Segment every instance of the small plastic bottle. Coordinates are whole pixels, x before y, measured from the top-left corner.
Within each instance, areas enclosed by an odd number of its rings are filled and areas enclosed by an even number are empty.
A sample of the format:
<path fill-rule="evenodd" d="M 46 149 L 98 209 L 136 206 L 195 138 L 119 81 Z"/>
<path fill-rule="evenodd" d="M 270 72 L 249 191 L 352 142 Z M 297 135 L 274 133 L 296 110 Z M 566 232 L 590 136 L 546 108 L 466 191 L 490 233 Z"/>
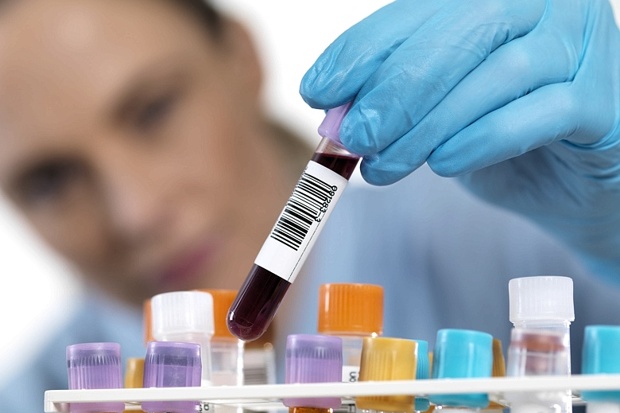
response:
<path fill-rule="evenodd" d="M 566 344 L 564 333 L 560 331 L 533 329 L 513 328 L 511 334 L 511 340 L 508 351 L 508 358 L 507 375 L 511 377 L 546 376 L 568 376 L 566 361 L 569 357 L 569 348 Z M 567 391 L 521 392 L 506 392 L 503 397 L 509 402 L 511 413 L 556 413 L 568 411 L 572 405 L 571 391 Z"/>
<path fill-rule="evenodd" d="M 100 343 L 81 343 L 67 346 L 66 353 L 68 380 L 68 389 L 72 390 L 93 389 L 122 389 L 123 383 L 120 350 L 120 344 L 111 342 L 102 342 Z M 123 402 L 91 402 L 87 403 L 70 403 L 69 408 L 70 413 L 84 413 L 99 412 L 120 413 L 124 411 L 125 406 Z"/>
<path fill-rule="evenodd" d="M 299 180 L 283 210 L 257 256 L 228 313 L 227 320 L 230 331 L 239 338 L 246 341 L 256 340 L 266 331 L 289 287 L 294 282 L 306 259 L 359 162 L 360 156 L 350 153 L 340 142 L 339 132 L 341 121 L 349 110 L 350 104 L 345 105 L 329 110 L 319 129 L 319 133 L 323 138 L 318 145 L 313 156 Z"/>
<path fill-rule="evenodd" d="M 418 343 L 413 340 L 385 337 L 364 337 L 363 342 L 359 380 L 360 382 L 369 381 L 379 381 L 412 380 L 416 378 Z M 414 407 L 414 397 L 410 395 L 390 395 L 388 396 L 358 396 L 355 403 L 358 410 L 369 412 L 412 412 Z"/>
<path fill-rule="evenodd" d="M 610 325 L 591 325 L 585 327 L 584 334 L 583 352 L 582 361 L 582 374 L 586 375 L 591 374 L 620 374 L 620 326 Z M 620 391 L 616 390 L 602 391 L 582 391 L 581 398 L 587 402 L 586 409 L 588 413 L 620 413 Z"/>
<path fill-rule="evenodd" d="M 432 379 L 490 378 L 492 374 L 493 362 L 493 353 L 492 349 L 493 337 L 489 334 L 474 330 L 452 329 L 442 329 L 438 331 L 433 354 L 432 373 Z M 433 394 L 429 396 L 430 401 L 440 408 L 441 412 L 457 412 L 461 413 L 468 412 L 477 412 L 489 405 L 488 393 L 468 393 L 466 394 Z"/>
<path fill-rule="evenodd" d="M 159 294 L 151 298 L 152 326 L 152 335 L 156 341 L 169 341 L 197 343 L 201 346 L 202 362 L 202 386 L 211 386 L 211 339 L 214 332 L 213 299 L 210 293 L 199 291 L 179 291 Z"/>
<path fill-rule="evenodd" d="M 164 341 L 160 342 L 155 341 L 148 343 L 145 359 L 143 384 L 145 388 L 160 387 L 199 387 L 201 383 L 201 349 L 200 344 L 196 343 Z M 144 401 L 141 408 L 148 413 L 196 413 L 199 405 L 199 401 Z"/>
<path fill-rule="evenodd" d="M 340 382 L 342 367 L 342 343 L 340 338 L 323 335 L 297 334 L 287 336 L 285 367 L 285 383 L 288 384 Z M 283 404 L 289 408 L 289 413 L 330 413 L 341 406 L 341 397 L 320 397 L 312 398 L 290 397 L 283 399 Z"/>
<path fill-rule="evenodd" d="M 570 277 L 545 275 L 516 278 L 509 281 L 509 317 L 515 329 L 555 331 L 562 337 L 562 342 L 567 351 L 566 364 L 562 370 L 571 375 L 570 340 L 570 326 L 575 317 L 573 297 L 573 281 Z M 572 403 L 563 406 L 561 413 L 572 413 Z"/>
<path fill-rule="evenodd" d="M 363 338 L 380 336 L 383 332 L 383 304 L 384 292 L 383 287 L 377 285 L 354 283 L 333 283 L 321 285 L 319 291 L 318 326 L 318 333 L 341 337 L 343 344 L 343 363 L 342 382 L 354 382 L 358 380 Z"/>
<path fill-rule="evenodd" d="M 237 293 L 237 290 L 215 289 L 205 289 L 201 290 L 212 295 L 213 299 L 214 315 L 214 333 L 211 339 L 211 379 L 213 385 L 235 385 L 239 386 L 244 384 L 244 342 L 231 334 L 227 327 L 226 320 L 227 313 Z"/>

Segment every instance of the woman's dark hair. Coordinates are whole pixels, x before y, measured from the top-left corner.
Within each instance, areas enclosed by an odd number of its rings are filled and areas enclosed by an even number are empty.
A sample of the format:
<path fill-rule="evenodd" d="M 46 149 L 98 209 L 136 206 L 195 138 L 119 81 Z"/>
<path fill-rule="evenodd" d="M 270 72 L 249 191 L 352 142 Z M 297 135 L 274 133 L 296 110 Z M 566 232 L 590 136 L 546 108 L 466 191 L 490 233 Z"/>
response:
<path fill-rule="evenodd" d="M 222 16 L 213 6 L 208 0 L 168 0 L 177 7 L 181 8 L 185 12 L 195 19 L 210 32 L 210 34 L 217 38 L 221 32 L 222 26 Z"/>

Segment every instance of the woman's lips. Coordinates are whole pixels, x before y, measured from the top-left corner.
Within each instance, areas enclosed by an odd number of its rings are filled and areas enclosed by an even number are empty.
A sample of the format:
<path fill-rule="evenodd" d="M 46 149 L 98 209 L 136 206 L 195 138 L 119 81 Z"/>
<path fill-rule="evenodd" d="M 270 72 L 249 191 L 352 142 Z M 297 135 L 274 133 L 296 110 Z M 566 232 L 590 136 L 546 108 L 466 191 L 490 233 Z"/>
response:
<path fill-rule="evenodd" d="M 216 248 L 214 243 L 204 242 L 197 247 L 191 248 L 179 254 L 162 269 L 159 279 L 164 288 L 201 288 L 205 286 L 197 285 L 199 281 L 208 271 L 213 262 Z"/>

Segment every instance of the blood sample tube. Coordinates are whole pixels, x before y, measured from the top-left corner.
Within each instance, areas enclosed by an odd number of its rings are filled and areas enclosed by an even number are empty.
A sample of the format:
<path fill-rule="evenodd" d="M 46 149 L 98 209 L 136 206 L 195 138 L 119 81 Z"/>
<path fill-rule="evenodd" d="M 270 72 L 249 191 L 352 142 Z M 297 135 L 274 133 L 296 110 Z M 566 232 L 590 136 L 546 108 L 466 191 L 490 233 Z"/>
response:
<path fill-rule="evenodd" d="M 67 346 L 66 352 L 68 379 L 68 386 L 69 390 L 94 389 L 119 389 L 123 387 L 122 370 L 120 352 L 120 344 L 108 342 L 100 343 L 83 343 Z M 70 403 L 69 408 L 70 413 L 82 413 L 101 412 L 120 413 L 124 411 L 125 406 L 123 402 L 91 402 L 87 403 Z"/>
<path fill-rule="evenodd" d="M 250 271 L 228 312 L 227 321 L 229 330 L 236 336 L 246 342 L 259 338 L 267 329 L 288 289 L 298 274 L 324 225 L 344 190 L 361 157 L 346 150 L 340 142 L 339 135 L 340 124 L 351 104 L 347 104 L 328 111 L 318 130 L 323 138 L 317 147 L 313 156 L 300 178 L 284 208 L 258 254 Z"/>
<path fill-rule="evenodd" d="M 378 285 L 355 283 L 330 283 L 321 285 L 319 289 L 318 333 L 341 337 L 343 344 L 343 363 L 342 382 L 354 382 L 358 380 L 363 338 L 379 336 L 383 333 L 383 306 L 384 292 L 383 287 Z"/>

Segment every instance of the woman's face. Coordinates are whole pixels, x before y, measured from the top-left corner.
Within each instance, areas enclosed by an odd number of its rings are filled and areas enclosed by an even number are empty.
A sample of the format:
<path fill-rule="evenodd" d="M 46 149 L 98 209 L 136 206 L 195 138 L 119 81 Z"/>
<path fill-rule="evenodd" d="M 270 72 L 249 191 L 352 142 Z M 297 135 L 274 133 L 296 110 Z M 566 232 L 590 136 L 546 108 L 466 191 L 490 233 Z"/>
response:
<path fill-rule="evenodd" d="M 260 111 L 260 73 L 253 47 L 242 28 L 226 21 L 222 38 L 217 43 L 199 23 L 168 1 L 142 0 L 32 0 L 11 6 L 0 13 L 0 185 L 40 235 L 86 276 L 119 297 L 137 303 L 159 292 L 197 288 L 239 288 L 290 190 L 284 181 Z"/>

